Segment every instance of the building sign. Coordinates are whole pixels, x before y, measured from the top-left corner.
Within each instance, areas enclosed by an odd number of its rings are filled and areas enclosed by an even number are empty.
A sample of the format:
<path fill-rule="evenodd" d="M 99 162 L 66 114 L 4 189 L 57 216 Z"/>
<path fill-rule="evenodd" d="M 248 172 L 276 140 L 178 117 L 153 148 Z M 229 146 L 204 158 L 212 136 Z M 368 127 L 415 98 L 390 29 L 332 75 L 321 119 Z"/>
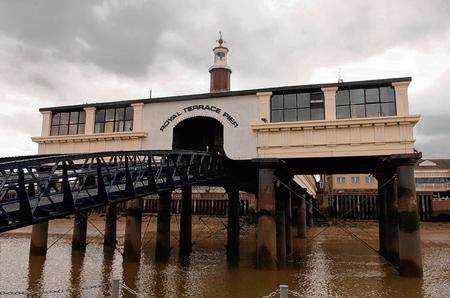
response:
<path fill-rule="evenodd" d="M 207 110 L 222 116 L 223 117 L 232 125 L 236 128 L 239 125 L 233 116 L 227 112 L 223 111 L 219 108 L 215 106 L 209 105 L 192 105 L 181 109 L 173 114 L 168 118 L 164 122 L 160 128 L 160 131 L 164 131 L 164 129 L 170 125 L 173 121 L 184 114 L 187 114 L 197 110 Z"/>

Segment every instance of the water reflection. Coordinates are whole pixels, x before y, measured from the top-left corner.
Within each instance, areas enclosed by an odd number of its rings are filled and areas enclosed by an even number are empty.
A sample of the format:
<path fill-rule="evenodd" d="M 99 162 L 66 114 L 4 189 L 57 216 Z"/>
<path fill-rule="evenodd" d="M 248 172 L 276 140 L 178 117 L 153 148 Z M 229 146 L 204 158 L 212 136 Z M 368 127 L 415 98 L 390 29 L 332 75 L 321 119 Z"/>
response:
<path fill-rule="evenodd" d="M 180 259 L 175 252 L 167 265 L 156 265 L 153 260 L 154 252 L 153 248 L 143 250 L 140 263 L 123 263 L 119 251 L 103 251 L 102 240 L 92 241 L 85 253 L 71 253 L 70 240 L 62 241 L 48 253 L 47 257 L 28 256 L 29 238 L 5 236 L 0 237 L 0 261 L 4 268 L 0 275 L 0 290 L 17 291 L 27 290 L 32 292 L 71 288 L 77 289 L 62 295 L 73 297 L 85 296 L 90 297 L 110 296 L 110 281 L 116 277 L 121 278 L 127 286 L 147 297 L 260 297 L 268 294 L 277 288 L 279 284 L 288 284 L 291 289 L 306 297 L 335 296 L 351 297 L 355 296 L 376 297 L 383 296 L 418 297 L 422 296 L 433 297 L 450 296 L 450 242 L 443 243 L 442 236 L 438 242 L 427 242 L 423 249 L 425 270 L 424 279 L 406 278 L 399 277 L 395 269 L 376 254 L 338 229 L 331 229 L 313 241 L 303 242 L 297 249 L 298 259 L 284 270 L 264 271 L 256 270 L 254 262 L 255 256 L 254 233 L 241 241 L 241 259 L 239 265 L 227 263 L 224 246 L 226 238 L 222 237 L 205 241 L 195 249 L 191 257 Z M 102 288 L 79 291 L 80 289 L 101 284 Z M 122 290 L 123 297 L 135 297 L 130 292 Z M 376 237 L 368 243 L 376 246 Z M 450 227 L 442 233 L 448 234 Z M 311 232 L 314 236 L 318 230 Z"/>

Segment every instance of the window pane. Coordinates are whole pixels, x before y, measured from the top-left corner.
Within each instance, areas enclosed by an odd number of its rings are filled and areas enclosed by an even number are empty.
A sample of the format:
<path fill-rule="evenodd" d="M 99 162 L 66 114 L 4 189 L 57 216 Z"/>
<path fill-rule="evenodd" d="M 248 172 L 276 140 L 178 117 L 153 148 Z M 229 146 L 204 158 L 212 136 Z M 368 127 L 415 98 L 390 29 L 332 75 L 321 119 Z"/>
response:
<path fill-rule="evenodd" d="M 70 122 L 71 124 L 78 123 L 78 111 L 74 112 L 71 112 L 70 115 Z"/>
<path fill-rule="evenodd" d="M 103 133 L 104 131 L 104 123 L 96 123 L 95 125 L 94 132 L 97 133 Z"/>
<path fill-rule="evenodd" d="M 117 121 L 119 122 L 115 122 L 115 126 L 114 131 L 117 132 L 122 132 L 124 128 L 124 122 L 122 121 Z"/>
<path fill-rule="evenodd" d="M 125 113 L 125 120 L 133 120 L 133 107 L 127 107 Z"/>
<path fill-rule="evenodd" d="M 311 110 L 311 120 L 323 120 L 324 118 L 324 109 L 322 108 L 314 108 L 312 109 Z"/>
<path fill-rule="evenodd" d="M 369 117 L 379 117 L 380 115 L 380 104 L 376 103 L 374 104 L 367 104 L 366 107 L 366 116 Z"/>
<path fill-rule="evenodd" d="M 68 125 L 60 125 L 59 131 L 59 135 L 67 135 L 68 133 Z"/>
<path fill-rule="evenodd" d="M 117 108 L 116 111 L 116 116 L 115 120 L 117 121 L 120 120 L 124 120 L 124 116 L 125 110 L 124 108 Z"/>
<path fill-rule="evenodd" d="M 283 111 L 281 110 L 273 110 L 272 113 L 271 118 L 271 122 L 282 122 L 283 120 Z"/>
<path fill-rule="evenodd" d="M 396 108 L 395 103 L 382 103 L 381 106 L 381 115 L 384 116 L 395 116 L 396 114 Z"/>
<path fill-rule="evenodd" d="M 286 109 L 288 110 L 284 110 L 284 121 L 297 121 L 297 110 L 295 109 Z"/>
<path fill-rule="evenodd" d="M 79 123 L 85 123 L 85 111 L 80 111 L 79 114 Z"/>
<path fill-rule="evenodd" d="M 354 118 L 364 118 L 365 116 L 364 105 L 351 105 L 351 117 Z"/>
<path fill-rule="evenodd" d="M 378 88 L 370 88 L 372 89 L 367 89 L 365 90 L 366 94 L 366 102 L 379 102 L 379 92 Z"/>
<path fill-rule="evenodd" d="M 310 117 L 310 109 L 299 109 L 298 112 L 298 120 L 301 121 L 307 121 L 311 120 Z"/>
<path fill-rule="evenodd" d="M 272 109 L 282 109 L 283 107 L 283 99 L 282 95 L 274 95 L 273 97 L 272 95 L 271 103 Z"/>
<path fill-rule="evenodd" d="M 104 132 L 106 133 L 110 133 L 114 132 L 114 122 L 106 122 L 105 124 L 105 128 Z"/>
<path fill-rule="evenodd" d="M 394 87 L 383 87 L 381 88 L 380 89 L 380 98 L 382 102 L 391 102 L 395 101 Z"/>
<path fill-rule="evenodd" d="M 58 135 L 59 126 L 51 126 L 50 136 L 51 135 Z"/>
<path fill-rule="evenodd" d="M 133 122 L 131 121 L 125 121 L 124 131 L 132 131 L 132 126 Z"/>
<path fill-rule="evenodd" d="M 299 108 L 306 108 L 310 107 L 310 94 L 308 93 L 301 93 L 297 94 L 297 104 Z"/>
<path fill-rule="evenodd" d="M 54 115 L 53 113 L 52 120 L 52 125 L 58 125 L 60 120 L 60 113 L 55 113 Z"/>
<path fill-rule="evenodd" d="M 71 114 L 67 113 L 61 113 L 60 124 L 68 124 L 69 122 L 69 115 Z"/>
<path fill-rule="evenodd" d="M 317 92 L 319 93 L 311 93 L 310 98 L 311 104 L 315 103 L 318 104 L 323 103 L 324 99 L 323 93 Z"/>
<path fill-rule="evenodd" d="M 336 105 L 347 105 L 350 103 L 349 98 L 349 90 L 338 90 L 336 96 Z"/>
<path fill-rule="evenodd" d="M 78 134 L 84 134 L 85 132 L 85 125 L 83 124 L 79 124 L 78 127 Z"/>
<path fill-rule="evenodd" d="M 284 108 L 296 108 L 297 103 L 296 102 L 296 94 L 285 94 L 284 97 Z"/>
<path fill-rule="evenodd" d="M 350 118 L 350 106 L 337 106 L 336 109 L 336 118 L 339 119 L 346 119 Z"/>
<path fill-rule="evenodd" d="M 97 110 L 96 112 L 95 121 L 96 123 L 100 122 L 104 122 L 105 120 L 105 110 L 103 109 L 101 110 Z"/>
<path fill-rule="evenodd" d="M 77 134 L 77 124 L 71 124 L 69 127 L 69 134 L 72 135 Z"/>
<path fill-rule="evenodd" d="M 107 108 L 106 113 L 105 121 L 113 121 L 114 119 L 115 109 L 108 109 Z"/>
<path fill-rule="evenodd" d="M 364 103 L 364 89 L 352 89 L 354 90 L 350 90 L 350 100 L 352 104 L 363 103 Z"/>

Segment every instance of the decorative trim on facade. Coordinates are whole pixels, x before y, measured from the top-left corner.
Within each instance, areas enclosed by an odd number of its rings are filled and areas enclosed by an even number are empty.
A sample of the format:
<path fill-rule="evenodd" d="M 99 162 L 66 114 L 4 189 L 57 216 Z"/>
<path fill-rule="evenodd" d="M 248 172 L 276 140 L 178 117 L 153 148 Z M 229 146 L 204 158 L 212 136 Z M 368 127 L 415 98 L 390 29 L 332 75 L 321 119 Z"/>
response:
<path fill-rule="evenodd" d="M 147 132 L 116 132 L 114 133 L 103 133 L 93 134 L 85 135 L 87 134 L 71 135 L 45 136 L 46 137 L 32 137 L 32 141 L 33 141 L 39 144 L 50 143 L 56 143 L 79 142 L 106 141 L 113 140 L 120 140 L 139 139 L 147 137 Z"/>
<path fill-rule="evenodd" d="M 327 121 L 282 122 L 250 125 L 257 136 L 257 143 L 258 157 L 262 158 L 301 157 L 326 157 L 349 156 L 384 155 L 399 153 L 413 153 L 414 147 L 413 128 L 421 117 L 416 116 L 343 119 Z"/>

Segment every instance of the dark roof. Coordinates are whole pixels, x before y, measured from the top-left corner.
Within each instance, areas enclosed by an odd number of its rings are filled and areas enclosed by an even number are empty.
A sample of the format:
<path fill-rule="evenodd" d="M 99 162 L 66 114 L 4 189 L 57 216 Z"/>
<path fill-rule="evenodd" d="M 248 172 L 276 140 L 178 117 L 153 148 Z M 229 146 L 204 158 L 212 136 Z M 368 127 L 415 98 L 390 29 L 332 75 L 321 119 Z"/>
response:
<path fill-rule="evenodd" d="M 40 108 L 40 111 L 66 111 L 78 109 L 85 107 L 101 107 L 124 106 L 141 102 L 147 104 L 151 103 L 166 102 L 190 100 L 224 97 L 250 95 L 260 92 L 291 92 L 313 90 L 320 90 L 320 88 L 329 87 L 351 88 L 356 87 L 368 87 L 387 86 L 394 82 L 407 82 L 411 81 L 411 77 L 403 77 L 399 78 L 392 78 L 372 80 L 357 81 L 337 83 L 313 84 L 264 88 L 243 90 L 212 93 L 206 93 L 186 95 L 175 96 L 155 98 L 137 99 L 95 103 L 90 103 L 75 105 Z"/>
<path fill-rule="evenodd" d="M 420 160 L 419 164 L 425 161 L 430 161 L 436 164 L 438 168 L 443 169 L 450 169 L 450 159 L 424 159 Z M 434 166 L 421 166 L 420 168 L 424 169 L 427 168 L 437 168 Z"/>

